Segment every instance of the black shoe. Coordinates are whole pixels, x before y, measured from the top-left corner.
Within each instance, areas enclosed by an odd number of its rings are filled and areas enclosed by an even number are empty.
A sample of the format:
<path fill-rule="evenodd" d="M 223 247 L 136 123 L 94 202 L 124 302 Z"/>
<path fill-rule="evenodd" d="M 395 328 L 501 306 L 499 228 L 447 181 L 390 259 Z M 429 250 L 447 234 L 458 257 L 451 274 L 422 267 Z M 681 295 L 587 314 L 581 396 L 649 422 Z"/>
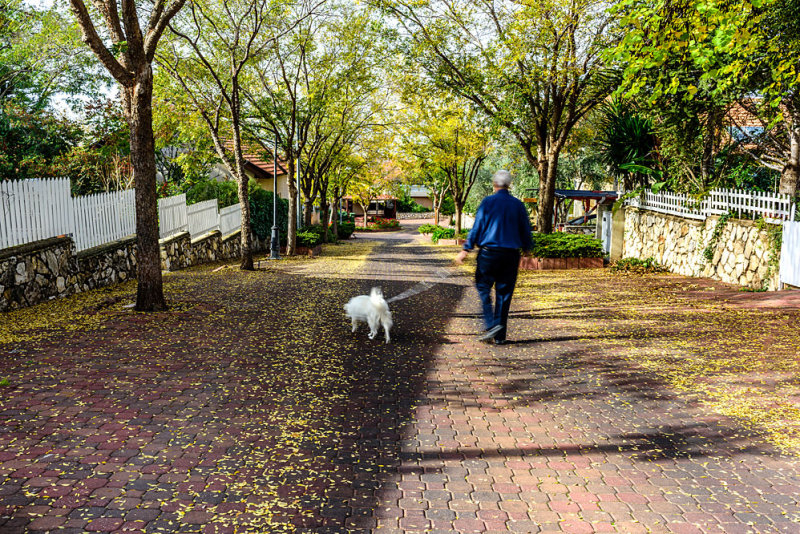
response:
<path fill-rule="evenodd" d="M 508 341 L 504 339 L 500 340 L 499 339 L 495 339 L 493 340 L 495 345 L 505 345 L 509 343 Z"/>
<path fill-rule="evenodd" d="M 502 325 L 496 325 L 486 330 L 481 334 L 479 336 L 479 341 L 488 342 L 492 340 L 498 332 L 502 331 Z"/>

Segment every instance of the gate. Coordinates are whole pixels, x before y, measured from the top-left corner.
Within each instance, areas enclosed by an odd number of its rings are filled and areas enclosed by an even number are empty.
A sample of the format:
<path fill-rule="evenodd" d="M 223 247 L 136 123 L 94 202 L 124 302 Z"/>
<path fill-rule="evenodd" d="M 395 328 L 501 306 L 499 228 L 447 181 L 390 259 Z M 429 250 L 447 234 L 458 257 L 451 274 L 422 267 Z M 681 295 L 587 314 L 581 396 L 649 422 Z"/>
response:
<path fill-rule="evenodd" d="M 788 284 L 793 286 L 800 287 L 800 222 L 795 222 L 787 221 L 783 223 L 783 232 L 780 263 L 780 280 L 781 284 Z"/>

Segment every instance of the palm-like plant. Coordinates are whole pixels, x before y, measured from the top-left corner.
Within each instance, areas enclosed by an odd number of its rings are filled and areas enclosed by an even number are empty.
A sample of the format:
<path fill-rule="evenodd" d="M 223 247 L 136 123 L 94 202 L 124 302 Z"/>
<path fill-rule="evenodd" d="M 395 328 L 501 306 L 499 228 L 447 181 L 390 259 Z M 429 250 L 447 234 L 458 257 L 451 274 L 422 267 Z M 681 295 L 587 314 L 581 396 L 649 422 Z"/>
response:
<path fill-rule="evenodd" d="M 650 177 L 658 172 L 654 171 L 656 142 L 652 121 L 638 114 L 634 108 L 617 100 L 610 100 L 600 107 L 599 131 L 596 141 L 603 161 L 614 175 L 623 179 L 624 190 L 648 186 Z"/>

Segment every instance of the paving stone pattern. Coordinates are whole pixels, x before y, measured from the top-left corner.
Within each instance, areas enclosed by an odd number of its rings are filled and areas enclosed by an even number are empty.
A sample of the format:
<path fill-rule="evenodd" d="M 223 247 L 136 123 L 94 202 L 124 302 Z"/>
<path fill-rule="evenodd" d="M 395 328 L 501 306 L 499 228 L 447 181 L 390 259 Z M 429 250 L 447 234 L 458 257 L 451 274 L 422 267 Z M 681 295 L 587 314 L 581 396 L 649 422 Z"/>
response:
<path fill-rule="evenodd" d="M 512 306 L 511 345 L 495 346 L 476 342 L 478 300 L 469 276 L 449 267 L 441 249 L 417 242 L 413 231 L 357 236 L 381 241 L 360 273 L 342 276 L 329 261 L 288 262 L 266 272 L 214 275 L 209 268 L 176 274 L 183 287 L 169 315 L 110 314 L 103 329 L 77 333 L 55 333 L 46 340 L 0 347 L 5 355 L 0 372 L 15 379 L 0 403 L 0 532 L 381 532 L 621 532 L 800 532 L 800 461 L 777 452 L 729 420 L 707 414 L 648 375 L 536 322 L 519 298 Z M 414 295 L 391 305 L 396 324 L 391 345 L 368 341 L 363 330 L 353 337 L 340 309 L 343 297 L 367 291 L 378 282 L 388 297 L 408 292 Z M 307 364 L 288 357 L 309 350 Z M 333 367 L 345 378 L 328 374 Z"/>

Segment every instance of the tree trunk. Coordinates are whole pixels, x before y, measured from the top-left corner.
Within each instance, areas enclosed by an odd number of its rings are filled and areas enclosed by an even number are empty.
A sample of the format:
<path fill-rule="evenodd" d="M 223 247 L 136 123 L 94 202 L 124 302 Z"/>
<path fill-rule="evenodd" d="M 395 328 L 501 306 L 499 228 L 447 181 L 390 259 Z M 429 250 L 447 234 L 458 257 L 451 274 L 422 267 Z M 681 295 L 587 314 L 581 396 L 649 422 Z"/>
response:
<path fill-rule="evenodd" d="M 321 222 L 323 229 L 323 243 L 328 243 L 328 229 L 329 225 L 328 216 L 328 205 L 326 200 L 325 197 L 321 198 Z"/>
<path fill-rule="evenodd" d="M 288 167 L 288 184 L 289 200 L 287 236 L 287 242 L 286 255 L 291 256 L 295 254 L 296 239 L 297 231 L 297 222 L 298 192 L 295 180 L 295 168 L 296 170 L 295 159 L 289 156 Z"/>
<path fill-rule="evenodd" d="M 240 270 L 254 270 L 252 248 L 252 236 L 250 224 L 250 207 L 248 195 L 248 183 L 247 179 L 242 170 L 242 177 L 237 180 L 238 190 L 238 196 L 240 201 L 242 222 L 241 229 L 240 245 L 241 249 L 241 257 Z M 237 167 L 241 167 L 241 160 L 237 163 Z"/>
<path fill-rule="evenodd" d="M 123 101 L 130 130 L 131 161 L 135 188 L 137 248 L 137 296 L 135 310 L 140 311 L 158 311 L 167 309 L 163 293 L 159 239 L 156 185 L 156 169 L 152 117 L 153 74 L 150 64 L 141 67 L 137 75 L 134 87 L 122 87 Z"/>
<path fill-rule="evenodd" d="M 780 180 L 779 187 L 779 193 L 791 195 L 794 198 L 797 194 L 798 181 L 800 180 L 800 125 L 796 119 L 800 119 L 800 116 L 796 117 L 792 116 L 789 127 L 790 141 L 790 151 L 788 160 L 783 169 Z"/>
<path fill-rule="evenodd" d="M 463 207 L 463 203 L 455 202 L 455 239 L 458 239 L 461 229 L 461 216 Z"/>
<path fill-rule="evenodd" d="M 234 111 L 233 133 L 234 151 L 236 178 L 238 187 L 237 190 L 241 208 L 241 225 L 240 240 L 241 258 L 240 269 L 250 271 L 254 270 L 252 249 L 252 235 L 250 221 L 250 210 L 248 186 L 248 178 L 244 170 L 241 143 L 241 138 L 240 127 L 238 119 L 238 112 Z M 234 100 L 234 107 L 238 109 L 238 103 Z M 234 88 L 234 93 L 238 95 L 238 90 Z"/>
<path fill-rule="evenodd" d="M 303 217 L 305 226 L 309 226 L 312 224 L 313 206 L 313 202 L 309 199 L 305 199 L 303 207 Z"/>
<path fill-rule="evenodd" d="M 336 209 L 335 216 L 332 217 L 332 222 L 333 234 L 336 240 L 338 240 L 339 219 L 340 205 L 341 200 L 337 197 L 338 191 L 334 189 L 334 200 L 333 205 Z"/>
<path fill-rule="evenodd" d="M 539 175 L 540 184 L 538 202 L 537 224 L 539 232 L 546 233 L 552 233 L 553 229 L 553 214 L 555 199 L 556 174 L 558 161 L 558 154 L 548 153 L 546 158 L 538 161 L 537 168 Z"/>

